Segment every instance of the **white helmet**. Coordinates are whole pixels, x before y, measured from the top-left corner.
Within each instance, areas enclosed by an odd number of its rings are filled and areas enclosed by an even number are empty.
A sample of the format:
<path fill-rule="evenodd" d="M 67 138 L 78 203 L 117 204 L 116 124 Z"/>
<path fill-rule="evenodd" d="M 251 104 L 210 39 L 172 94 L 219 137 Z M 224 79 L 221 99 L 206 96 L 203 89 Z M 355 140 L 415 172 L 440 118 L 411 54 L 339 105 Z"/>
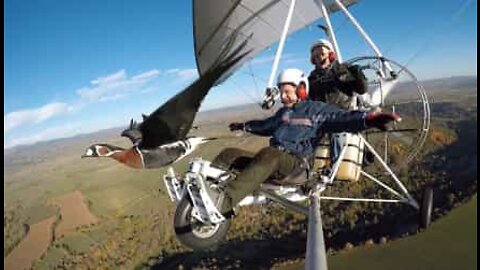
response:
<path fill-rule="evenodd" d="M 333 51 L 333 47 L 330 41 L 329 41 L 325 39 L 319 39 L 318 41 L 314 42 L 311 46 L 310 50 L 311 52 L 316 48 L 320 46 L 322 46 L 326 47 L 331 51 Z"/>
<path fill-rule="evenodd" d="M 304 100 L 308 97 L 309 87 L 308 79 L 305 75 L 304 72 L 298 69 L 286 69 L 280 73 L 277 79 L 277 85 L 280 87 L 281 84 L 289 83 L 295 85 L 297 88 L 297 95 L 300 99 Z M 306 86 L 304 87 L 299 87 L 302 82 Z"/>

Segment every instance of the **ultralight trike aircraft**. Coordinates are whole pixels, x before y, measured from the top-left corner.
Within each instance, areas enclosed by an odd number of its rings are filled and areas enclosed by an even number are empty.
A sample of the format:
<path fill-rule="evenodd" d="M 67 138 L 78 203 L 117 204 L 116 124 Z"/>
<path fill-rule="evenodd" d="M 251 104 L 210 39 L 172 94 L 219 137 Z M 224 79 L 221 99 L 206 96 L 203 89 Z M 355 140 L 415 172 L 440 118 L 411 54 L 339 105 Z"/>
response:
<path fill-rule="evenodd" d="M 274 85 L 274 80 L 287 36 L 322 19 L 326 25 L 322 27 L 335 50 L 337 61 L 343 62 L 338 43 L 329 16 L 337 12 L 345 15 L 373 51 L 375 56 L 356 57 L 344 62 L 360 66 L 368 80 L 368 94 L 354 95 L 351 100 L 351 109 L 370 111 L 380 109 L 401 114 L 404 121 L 394 124 L 392 129 L 385 131 L 366 131 L 360 134 L 342 134 L 345 145 L 336 164 L 329 164 L 328 141 L 318 145 L 313 169 L 288 176 L 284 179 L 271 179 L 262 185 L 259 190 L 241 201 L 237 207 L 274 201 L 289 209 L 303 213 L 309 217 L 306 262 L 306 269 L 326 269 L 325 251 L 320 211 L 320 200 L 358 201 L 407 204 L 418 210 L 420 225 L 425 228 L 429 225 L 432 208 L 433 193 L 431 188 L 425 188 L 421 201 L 415 200 L 397 176 L 399 169 L 408 165 L 419 153 L 428 133 L 430 120 L 430 110 L 426 93 L 413 74 L 404 66 L 383 56 L 379 49 L 347 8 L 358 3 L 354 0 L 238 0 L 234 1 L 194 0 L 193 5 L 195 55 L 199 73 L 205 72 L 218 58 L 220 53 L 226 54 L 244 44 L 242 51 L 247 55 L 229 70 L 224 79 L 265 49 L 278 42 L 276 53 L 263 100 L 261 104 L 264 109 L 270 109 L 279 97 L 279 91 Z M 230 222 L 219 213 L 198 181 L 201 177 L 213 185 L 221 185 L 232 179 L 232 173 L 215 167 L 209 161 L 198 157 L 191 159 L 187 172 L 179 177 L 170 166 L 163 178 L 172 201 L 176 204 L 174 224 L 177 237 L 183 244 L 194 249 L 208 249 L 218 244 L 226 235 Z M 357 198 L 322 196 L 322 192 L 335 182 L 349 183 L 364 181 L 372 181 L 391 194 L 388 198 Z M 375 170 L 368 170 L 363 160 L 366 153 L 375 159 Z M 401 151 L 403 159 L 392 161 L 391 151 Z M 308 208 L 299 202 L 309 200 Z"/>

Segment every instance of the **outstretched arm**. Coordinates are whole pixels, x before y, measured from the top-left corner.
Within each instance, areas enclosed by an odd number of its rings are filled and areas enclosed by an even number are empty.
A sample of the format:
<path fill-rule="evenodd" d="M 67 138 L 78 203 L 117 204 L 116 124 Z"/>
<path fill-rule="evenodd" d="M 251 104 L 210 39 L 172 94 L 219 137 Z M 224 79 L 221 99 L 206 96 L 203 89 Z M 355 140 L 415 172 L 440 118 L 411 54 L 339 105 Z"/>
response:
<path fill-rule="evenodd" d="M 254 120 L 248 121 L 244 123 L 230 123 L 229 127 L 231 131 L 238 130 L 243 130 L 247 132 L 262 136 L 270 136 L 274 132 L 275 128 L 279 126 L 281 119 L 281 109 L 276 114 L 266 119 L 262 120 Z"/>
<path fill-rule="evenodd" d="M 399 115 L 392 113 L 373 112 L 369 113 L 358 111 L 346 111 L 335 106 L 323 103 L 317 103 L 316 105 L 317 111 L 314 117 L 314 121 L 319 125 L 319 129 L 325 132 L 335 133 L 340 132 L 358 132 L 373 127 L 377 128 L 381 130 L 386 130 L 386 125 L 393 121 L 400 121 L 401 119 Z"/>
<path fill-rule="evenodd" d="M 357 111 L 348 111 L 340 109 L 335 106 L 326 104 L 324 105 L 329 107 L 324 109 L 326 110 L 320 112 L 315 116 L 314 121 L 319 125 L 319 129 L 323 131 L 328 133 L 349 132 L 358 132 L 367 129 L 365 122 L 366 114 L 368 113 Z"/>

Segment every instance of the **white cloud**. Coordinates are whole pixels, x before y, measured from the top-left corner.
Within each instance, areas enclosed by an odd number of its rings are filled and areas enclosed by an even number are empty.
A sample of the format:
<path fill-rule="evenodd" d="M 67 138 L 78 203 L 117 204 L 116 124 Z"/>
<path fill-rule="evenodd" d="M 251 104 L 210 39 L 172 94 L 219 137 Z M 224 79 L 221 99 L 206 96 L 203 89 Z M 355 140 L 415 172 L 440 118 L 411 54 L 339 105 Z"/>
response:
<path fill-rule="evenodd" d="M 8 113 L 4 117 L 4 133 L 19 127 L 31 124 L 37 124 L 45 121 L 53 117 L 67 113 L 77 113 L 83 109 L 89 102 L 101 102 L 114 100 L 123 98 L 136 91 L 143 92 L 147 83 L 158 77 L 160 73 L 158 70 L 154 69 L 128 78 L 127 74 L 124 69 L 117 72 L 91 81 L 91 86 L 78 89 L 77 93 L 82 99 L 76 103 L 70 104 L 59 102 L 47 104 L 39 108 L 21 110 Z"/>
<path fill-rule="evenodd" d="M 173 82 L 176 84 L 181 83 L 190 82 L 198 77 L 198 73 L 196 68 L 186 68 L 188 69 L 172 68 L 174 69 L 169 69 L 164 73 L 171 76 L 174 76 L 175 78 Z"/>
<path fill-rule="evenodd" d="M 274 57 L 275 56 L 266 56 L 262 57 L 259 57 L 254 59 L 249 63 L 252 65 L 262 65 L 268 63 L 273 63 Z"/>
<path fill-rule="evenodd" d="M 137 75 L 133 77 L 132 76 L 132 80 L 137 81 L 148 81 L 157 77 L 161 74 L 160 73 L 158 70 L 150 70 L 150 71 Z"/>
<path fill-rule="evenodd" d="M 169 69 L 164 73 L 168 74 L 172 74 L 177 73 L 181 70 L 178 68 L 172 68 L 174 69 Z"/>
<path fill-rule="evenodd" d="M 179 80 L 184 81 L 192 80 L 198 76 L 197 73 L 197 69 L 186 69 L 178 72 L 179 78 Z"/>
<path fill-rule="evenodd" d="M 30 145 L 38 142 L 71 137 L 81 134 L 85 134 L 95 132 L 101 129 L 107 129 L 122 126 L 126 126 L 127 120 L 121 117 L 117 119 L 98 119 L 74 122 L 71 121 L 64 124 L 51 127 L 23 136 L 18 136 L 4 137 L 4 149 L 5 149 L 20 145 Z"/>
<path fill-rule="evenodd" d="M 4 133 L 5 133 L 13 129 L 27 124 L 38 123 L 45 121 L 53 117 L 73 110 L 73 107 L 69 106 L 65 103 L 51 103 L 35 109 L 30 109 L 12 112 L 9 113 L 4 116 Z"/>
<path fill-rule="evenodd" d="M 109 75 L 105 77 L 101 77 L 91 81 L 91 84 L 96 85 L 106 85 L 120 81 L 125 80 L 126 78 L 126 74 L 125 70 L 121 70 L 116 73 Z"/>
<path fill-rule="evenodd" d="M 283 60 L 283 63 L 286 64 L 294 64 L 294 63 L 298 64 L 298 63 L 303 61 L 306 62 L 306 60 L 302 58 L 297 57 L 294 57 L 290 58 Z"/>
<path fill-rule="evenodd" d="M 101 97 L 97 100 L 100 102 L 112 101 L 121 99 L 126 97 L 129 94 L 123 93 L 118 93 L 120 94 L 115 94 L 107 96 Z"/>
<path fill-rule="evenodd" d="M 267 64 L 272 65 L 274 60 L 274 55 L 268 55 L 270 56 L 265 56 L 256 58 L 251 61 L 250 64 L 253 66 L 265 65 Z M 300 58 L 295 58 L 295 54 L 285 54 L 281 56 L 280 62 L 289 62 L 301 60 Z"/>
<path fill-rule="evenodd" d="M 33 144 L 40 141 L 50 140 L 72 136 L 77 134 L 80 127 L 78 124 L 67 124 L 60 126 L 52 127 L 44 130 L 40 132 L 35 133 L 32 135 L 21 137 L 17 137 L 8 141 L 4 141 L 4 149 L 13 147 L 19 145 L 24 145 Z"/>
<path fill-rule="evenodd" d="M 134 76 L 129 79 L 124 69 L 113 74 L 98 78 L 91 81 L 92 86 L 88 87 L 84 87 L 76 91 L 79 96 L 91 102 L 98 102 L 122 98 L 127 96 L 132 93 L 137 91 L 141 91 L 146 84 L 159 76 L 160 72 L 154 69 Z"/>
<path fill-rule="evenodd" d="M 161 90 L 160 88 L 156 87 L 147 87 L 149 88 L 145 88 L 142 90 L 141 91 L 142 94 L 152 93 L 157 91 Z"/>
<path fill-rule="evenodd" d="M 77 113 L 81 111 L 87 104 L 84 102 L 78 102 L 74 104 L 70 104 L 67 109 L 69 113 Z"/>
<path fill-rule="evenodd" d="M 37 124 L 59 115 L 63 115 L 67 113 L 79 113 L 86 106 L 94 102 L 103 102 L 121 99 L 126 97 L 134 93 L 150 93 L 160 89 L 150 83 L 161 75 L 160 71 L 153 69 L 133 76 L 129 76 L 126 71 L 122 69 L 112 74 L 102 76 L 90 81 L 90 85 L 79 89 L 75 92 L 81 97 L 78 101 L 69 104 L 61 102 L 47 104 L 39 108 L 29 109 L 12 112 L 4 115 L 4 134 L 16 128 L 28 125 Z M 197 70 L 192 68 L 181 69 L 179 68 L 172 68 L 161 73 L 173 77 L 170 81 L 175 84 L 183 83 L 191 81 L 197 77 Z M 53 128 L 31 136 L 13 139 L 7 143 L 5 143 L 5 147 L 15 145 L 27 143 L 31 143 L 43 140 L 52 139 L 51 135 L 57 132 L 59 128 Z M 62 137 L 70 136 L 72 130 L 62 127 Z"/>

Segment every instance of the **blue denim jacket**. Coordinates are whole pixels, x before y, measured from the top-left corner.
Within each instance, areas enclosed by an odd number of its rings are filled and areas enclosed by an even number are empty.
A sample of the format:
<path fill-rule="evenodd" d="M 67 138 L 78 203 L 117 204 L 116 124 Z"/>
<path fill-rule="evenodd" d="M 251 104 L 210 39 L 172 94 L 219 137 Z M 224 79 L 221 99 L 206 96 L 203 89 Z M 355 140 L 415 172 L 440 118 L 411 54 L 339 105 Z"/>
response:
<path fill-rule="evenodd" d="M 313 155 L 318 142 L 322 137 L 324 133 L 351 132 L 358 132 L 366 129 L 365 122 L 366 113 L 358 111 L 348 111 L 341 109 L 336 106 L 317 101 L 312 101 L 308 100 L 299 102 L 291 108 L 284 107 L 278 110 L 272 117 L 262 120 L 253 120 L 245 123 L 245 131 L 262 136 L 272 136 L 270 143 L 271 146 L 282 147 L 292 153 L 304 156 L 309 156 Z"/>

